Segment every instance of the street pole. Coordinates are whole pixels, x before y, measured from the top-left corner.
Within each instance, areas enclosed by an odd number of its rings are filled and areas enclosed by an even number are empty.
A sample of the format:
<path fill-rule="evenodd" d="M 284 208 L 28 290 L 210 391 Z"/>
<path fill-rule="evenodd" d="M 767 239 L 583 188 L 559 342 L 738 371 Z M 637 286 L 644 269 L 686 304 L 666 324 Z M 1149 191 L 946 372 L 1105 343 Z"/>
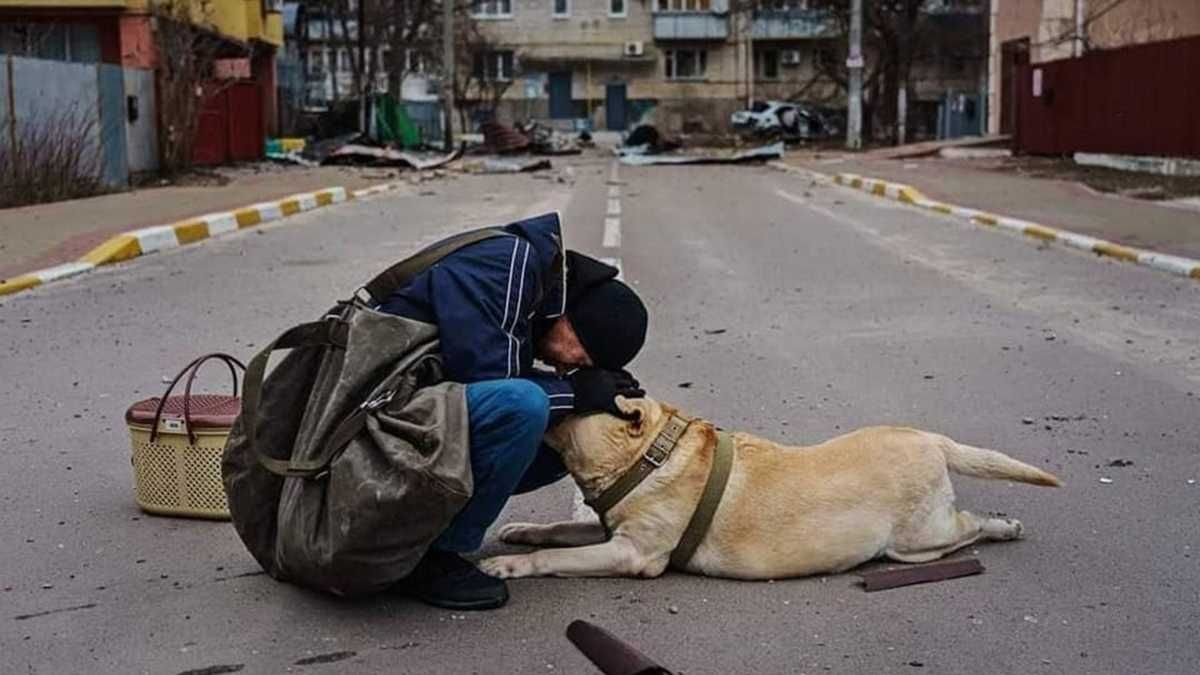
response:
<path fill-rule="evenodd" d="M 370 133 L 370 92 L 372 88 L 367 80 L 367 54 L 365 46 L 365 6 L 366 0 L 357 0 L 357 17 L 356 30 L 357 36 L 359 89 L 360 107 L 360 133 L 365 135 Z"/>
<path fill-rule="evenodd" d="M 443 82 L 444 118 L 444 152 L 450 152 L 453 146 L 452 118 L 455 105 L 453 86 L 453 81 L 455 70 L 453 25 L 454 9 L 455 0 L 442 0 L 443 14 L 443 71 L 442 76 Z"/>
<path fill-rule="evenodd" d="M 859 150 L 862 146 L 862 117 L 863 61 L 861 48 L 862 38 L 862 0 L 851 0 L 849 47 L 847 66 L 849 70 L 847 134 L 846 147 L 851 150 Z"/>
<path fill-rule="evenodd" d="M 747 109 L 752 109 L 754 101 L 754 93 L 756 72 L 754 54 L 753 27 L 753 7 L 745 10 L 744 19 L 746 22 L 747 78 Z"/>

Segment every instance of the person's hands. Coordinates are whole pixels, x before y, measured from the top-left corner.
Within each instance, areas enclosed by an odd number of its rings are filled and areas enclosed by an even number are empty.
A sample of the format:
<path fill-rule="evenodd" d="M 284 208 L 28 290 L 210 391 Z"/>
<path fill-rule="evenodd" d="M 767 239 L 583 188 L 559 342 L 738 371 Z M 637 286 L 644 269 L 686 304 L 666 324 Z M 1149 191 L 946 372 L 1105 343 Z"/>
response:
<path fill-rule="evenodd" d="M 629 398 L 640 398 L 645 396 L 645 392 L 635 378 L 625 370 L 613 371 L 598 368 L 580 368 L 568 376 L 574 392 L 574 413 L 579 414 L 608 413 L 628 420 L 635 417 L 621 411 L 614 402 L 617 395 Z"/>

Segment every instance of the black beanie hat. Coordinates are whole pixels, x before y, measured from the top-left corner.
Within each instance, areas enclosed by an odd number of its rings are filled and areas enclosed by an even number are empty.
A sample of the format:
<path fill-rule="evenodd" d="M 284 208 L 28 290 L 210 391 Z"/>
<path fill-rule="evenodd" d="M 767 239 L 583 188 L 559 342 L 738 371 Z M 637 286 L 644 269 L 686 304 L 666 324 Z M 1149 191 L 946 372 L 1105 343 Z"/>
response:
<path fill-rule="evenodd" d="M 616 278 L 618 270 L 574 251 L 567 251 L 568 276 L 567 317 L 580 341 L 595 365 L 610 370 L 621 369 L 633 359 L 644 344 L 648 323 L 648 313 L 643 303 L 631 288 Z"/>

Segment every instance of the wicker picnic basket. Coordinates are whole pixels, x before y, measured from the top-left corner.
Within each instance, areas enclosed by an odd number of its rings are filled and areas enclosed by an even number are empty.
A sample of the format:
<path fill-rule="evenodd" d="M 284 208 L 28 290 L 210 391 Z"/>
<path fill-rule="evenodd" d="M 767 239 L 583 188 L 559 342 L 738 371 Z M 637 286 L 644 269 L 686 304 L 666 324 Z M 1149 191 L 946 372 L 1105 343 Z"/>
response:
<path fill-rule="evenodd" d="M 241 401 L 238 395 L 238 369 L 245 370 L 244 365 L 231 355 L 217 353 L 196 358 L 176 376 L 163 396 L 143 400 L 133 404 L 125 414 L 131 435 L 135 501 L 145 512 L 162 515 L 219 519 L 228 519 L 230 515 L 221 475 L 222 452 L 232 425 L 240 411 Z M 223 361 L 228 367 L 233 380 L 233 395 L 193 394 L 192 387 L 199 368 L 209 360 Z M 171 392 L 186 374 L 187 378 L 183 396 L 171 396 Z"/>

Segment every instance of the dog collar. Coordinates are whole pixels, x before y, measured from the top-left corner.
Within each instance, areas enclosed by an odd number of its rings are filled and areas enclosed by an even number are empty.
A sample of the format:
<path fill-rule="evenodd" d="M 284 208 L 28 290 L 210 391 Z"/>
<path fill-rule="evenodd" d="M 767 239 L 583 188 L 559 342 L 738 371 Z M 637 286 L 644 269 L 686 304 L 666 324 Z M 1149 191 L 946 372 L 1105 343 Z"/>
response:
<path fill-rule="evenodd" d="M 586 503 L 597 512 L 602 522 L 607 511 L 616 505 L 656 469 L 664 465 L 669 459 L 678 443 L 693 421 L 671 414 L 663 428 L 655 437 L 645 452 L 614 484 Z"/>

